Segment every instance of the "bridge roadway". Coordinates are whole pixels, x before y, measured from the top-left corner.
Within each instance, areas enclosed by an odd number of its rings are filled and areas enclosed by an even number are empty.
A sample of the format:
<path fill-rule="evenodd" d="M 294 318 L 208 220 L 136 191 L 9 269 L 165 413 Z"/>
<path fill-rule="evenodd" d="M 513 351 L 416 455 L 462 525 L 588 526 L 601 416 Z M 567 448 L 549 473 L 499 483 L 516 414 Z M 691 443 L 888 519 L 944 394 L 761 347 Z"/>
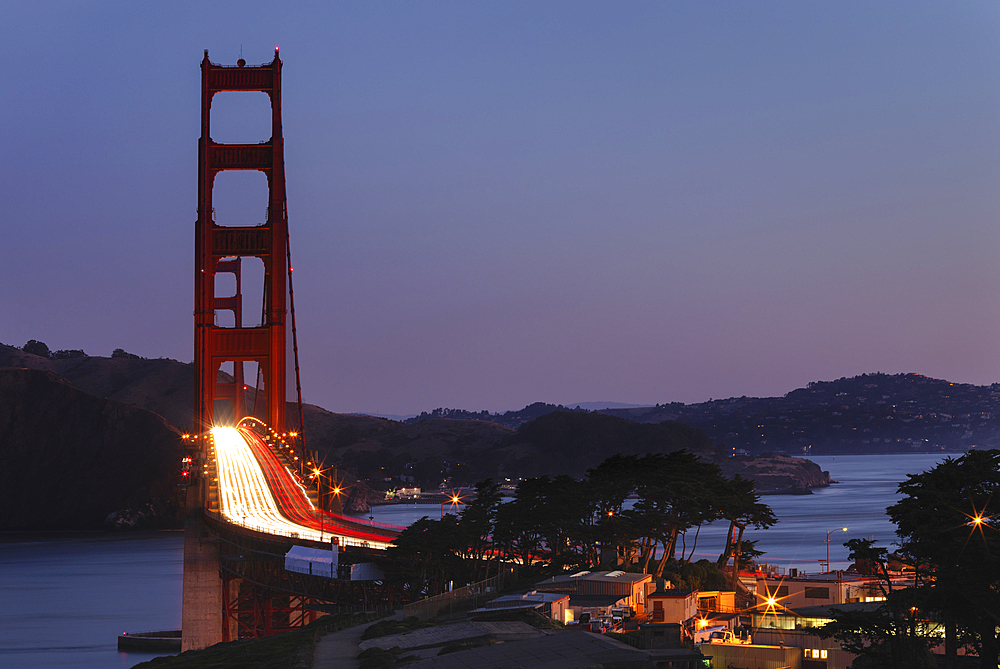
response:
<path fill-rule="evenodd" d="M 321 510 L 314 506 L 302 485 L 257 433 L 247 428 L 216 427 L 212 429 L 220 512 L 224 522 L 255 531 L 314 542 L 326 543 L 336 536 L 341 546 L 354 546 L 384 550 L 403 528 L 355 519 Z"/>

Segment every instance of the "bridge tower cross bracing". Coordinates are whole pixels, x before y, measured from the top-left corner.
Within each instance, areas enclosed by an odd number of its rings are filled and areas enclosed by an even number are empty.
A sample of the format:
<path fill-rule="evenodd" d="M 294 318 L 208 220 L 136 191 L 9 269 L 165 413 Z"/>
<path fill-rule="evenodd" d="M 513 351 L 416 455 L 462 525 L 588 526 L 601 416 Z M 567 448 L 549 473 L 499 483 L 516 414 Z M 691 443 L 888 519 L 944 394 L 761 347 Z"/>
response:
<path fill-rule="evenodd" d="M 264 381 L 265 420 L 276 432 L 285 430 L 287 247 L 288 238 L 281 116 L 281 62 L 276 48 L 273 62 L 259 66 L 223 66 L 210 62 L 207 49 L 201 64 L 202 78 L 201 136 L 199 140 L 198 207 L 195 241 L 195 380 L 194 433 L 203 433 L 216 423 L 216 400 L 231 400 L 234 422 L 246 415 L 243 362 L 257 362 Z M 211 108 L 214 95 L 222 91 L 263 92 L 271 98 L 272 128 L 270 140 L 256 144 L 221 144 L 211 140 Z M 234 227 L 219 226 L 214 220 L 213 188 L 216 175 L 225 170 L 257 170 L 266 174 L 269 192 L 267 218 L 263 224 Z M 244 327 L 242 316 L 241 258 L 260 257 L 264 266 L 264 307 L 260 326 Z M 216 296 L 216 274 L 230 272 L 236 275 L 236 295 Z M 216 311 L 231 310 L 236 318 L 234 327 L 216 326 Z M 222 363 L 234 362 L 234 383 L 219 383 L 218 378 Z"/>

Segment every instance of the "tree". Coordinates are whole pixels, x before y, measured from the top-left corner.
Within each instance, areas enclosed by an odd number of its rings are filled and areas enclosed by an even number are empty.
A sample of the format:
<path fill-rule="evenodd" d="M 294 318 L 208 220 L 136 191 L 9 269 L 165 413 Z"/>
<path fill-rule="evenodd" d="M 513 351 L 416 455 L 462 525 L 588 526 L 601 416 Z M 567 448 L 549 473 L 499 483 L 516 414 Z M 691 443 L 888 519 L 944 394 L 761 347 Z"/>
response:
<path fill-rule="evenodd" d="M 650 573 L 650 562 L 658 544 L 663 545 L 663 552 L 655 568 L 655 577 L 660 578 L 668 562 L 674 558 L 679 536 L 691 528 L 716 519 L 718 506 L 717 491 L 727 483 L 718 465 L 702 461 L 696 456 L 684 450 L 668 454 L 652 453 L 640 458 L 641 477 L 637 487 L 639 499 L 632 510 L 622 513 L 631 520 L 642 538 L 640 559 L 645 573 Z"/>
<path fill-rule="evenodd" d="M 837 611 L 834 622 L 818 630 L 821 635 L 838 639 L 845 649 L 860 655 L 854 667 L 890 667 L 894 669 L 927 666 L 927 649 L 940 641 L 934 628 L 939 621 L 944 627 L 945 667 L 955 667 L 958 646 L 964 646 L 978 654 L 980 667 L 996 668 L 998 659 L 997 627 L 1000 622 L 1000 538 L 990 504 L 1000 497 L 1000 450 L 973 451 L 955 459 L 948 458 L 927 472 L 911 475 L 897 488 L 904 497 L 886 511 L 896 526 L 901 548 L 894 557 L 868 540 L 853 539 L 845 543 L 860 570 L 877 577 L 886 600 L 873 611 Z M 913 586 L 899 589 L 893 587 L 888 564 L 897 557 L 913 572 Z"/>
<path fill-rule="evenodd" d="M 425 595 L 432 596 L 444 591 L 446 582 L 450 580 L 463 580 L 464 573 L 462 556 L 465 548 L 457 517 L 448 513 L 442 520 L 434 520 L 424 517 L 409 526 L 396 537 L 387 552 L 389 570 L 388 577 L 402 586 L 413 600 Z"/>
<path fill-rule="evenodd" d="M 600 546 L 601 550 L 599 555 L 592 555 L 591 563 L 597 565 L 604 561 L 609 553 L 615 556 L 616 562 L 622 545 L 634 542 L 636 538 L 633 526 L 627 517 L 622 514 L 624 504 L 628 496 L 634 491 L 641 476 L 639 457 L 635 455 L 625 455 L 618 453 L 609 457 L 596 467 L 587 471 L 589 490 L 596 508 L 597 520 L 593 530 L 593 537 Z"/>
<path fill-rule="evenodd" d="M 850 549 L 849 558 L 870 575 L 875 577 L 884 601 L 868 610 L 847 610 L 832 608 L 833 622 L 815 630 L 820 637 L 837 639 L 843 649 L 859 657 L 852 665 L 852 669 L 934 669 L 936 665 L 929 649 L 941 641 L 933 623 L 928 624 L 926 593 L 917 587 L 896 588 L 893 583 L 887 549 L 875 546 L 875 541 L 864 539 L 851 539 L 843 544 Z"/>
<path fill-rule="evenodd" d="M 598 511 L 603 516 L 620 514 L 626 498 L 635 490 L 640 473 L 639 458 L 635 455 L 625 455 L 618 453 L 607 458 L 598 466 L 587 471 L 587 475 Z"/>
<path fill-rule="evenodd" d="M 44 343 L 33 339 L 30 339 L 21 349 L 26 353 L 37 355 L 43 357 L 49 358 L 52 356 L 48 346 Z"/>
<path fill-rule="evenodd" d="M 460 524 L 468 548 L 466 555 L 473 563 L 473 580 L 478 581 L 488 576 L 490 562 L 495 558 L 499 565 L 499 557 L 496 553 L 494 537 L 496 530 L 497 519 L 502 500 L 500 485 L 489 478 L 476 484 L 476 498 L 467 505 L 461 514 Z"/>
<path fill-rule="evenodd" d="M 719 489 L 718 500 L 720 517 L 730 521 L 726 545 L 717 562 L 720 568 L 724 568 L 730 559 L 734 560 L 733 578 L 734 586 L 742 560 L 743 546 L 743 537 L 746 527 L 751 525 L 758 529 L 765 529 L 775 525 L 777 519 L 768 505 L 761 503 L 755 488 L 755 482 L 744 478 L 737 474 Z"/>
<path fill-rule="evenodd" d="M 518 557 L 524 567 L 530 569 L 534 560 L 540 551 L 544 531 L 543 520 L 546 497 L 544 489 L 550 481 L 549 477 L 545 477 L 525 479 L 518 485 L 514 500 L 501 505 L 498 510 L 496 526 L 496 539 L 505 552 Z"/>
<path fill-rule="evenodd" d="M 960 640 L 972 647 L 979 656 L 981 667 L 996 668 L 1000 646 L 997 636 L 997 627 L 1000 622 L 1000 536 L 996 528 L 998 521 L 990 506 L 1000 504 L 1000 450 L 973 450 L 956 459 L 948 458 L 927 472 L 911 476 L 898 487 L 904 498 L 886 510 L 896 526 L 901 542 L 900 552 L 917 570 L 918 585 L 938 612 L 945 627 L 946 659 L 952 665 Z"/>
<path fill-rule="evenodd" d="M 58 350 L 52 353 L 51 357 L 54 359 L 66 359 L 86 357 L 86 353 L 81 349 L 73 349 L 71 350 Z"/>

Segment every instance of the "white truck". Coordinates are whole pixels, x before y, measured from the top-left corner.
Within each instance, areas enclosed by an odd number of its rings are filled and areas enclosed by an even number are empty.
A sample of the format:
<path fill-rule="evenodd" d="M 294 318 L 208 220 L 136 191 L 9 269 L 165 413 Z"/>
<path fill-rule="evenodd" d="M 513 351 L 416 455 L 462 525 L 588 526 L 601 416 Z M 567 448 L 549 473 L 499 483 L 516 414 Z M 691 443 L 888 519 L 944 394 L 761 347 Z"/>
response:
<path fill-rule="evenodd" d="M 739 636 L 725 626 L 716 626 L 702 629 L 695 633 L 694 638 L 695 643 L 726 644 L 752 644 L 752 639 L 749 633 Z"/>

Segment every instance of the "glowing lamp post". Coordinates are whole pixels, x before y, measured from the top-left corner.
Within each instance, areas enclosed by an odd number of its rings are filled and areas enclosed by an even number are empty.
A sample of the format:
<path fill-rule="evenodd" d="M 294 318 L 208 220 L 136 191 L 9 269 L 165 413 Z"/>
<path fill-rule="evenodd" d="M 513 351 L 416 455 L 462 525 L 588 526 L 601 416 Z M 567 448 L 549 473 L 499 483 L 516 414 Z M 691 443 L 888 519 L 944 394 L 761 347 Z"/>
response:
<path fill-rule="evenodd" d="M 453 493 L 450 498 L 450 499 L 446 501 L 441 503 L 441 518 L 442 520 L 444 515 L 443 510 L 444 505 L 450 503 L 451 506 L 457 506 L 461 501 L 459 496 Z"/>
<path fill-rule="evenodd" d="M 846 532 L 849 528 L 844 527 L 842 528 L 837 528 L 830 530 L 826 531 L 826 571 L 829 572 L 830 570 L 830 563 L 829 550 L 830 540 L 831 534 L 838 531 L 842 531 Z"/>

